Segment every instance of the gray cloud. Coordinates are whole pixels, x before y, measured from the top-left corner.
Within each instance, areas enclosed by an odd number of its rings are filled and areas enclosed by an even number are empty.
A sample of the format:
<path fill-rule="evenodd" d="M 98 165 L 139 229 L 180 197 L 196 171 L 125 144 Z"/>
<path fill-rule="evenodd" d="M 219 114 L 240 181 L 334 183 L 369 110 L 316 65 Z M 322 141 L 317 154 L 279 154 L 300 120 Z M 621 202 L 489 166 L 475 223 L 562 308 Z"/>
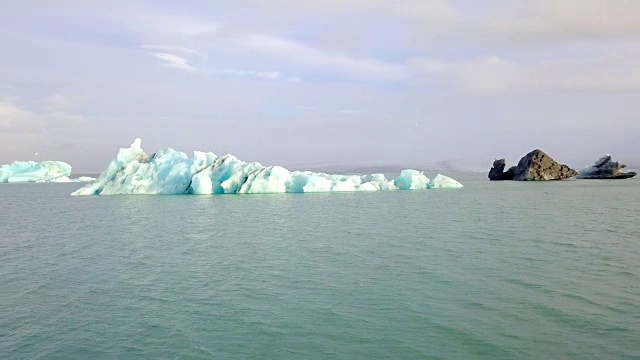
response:
<path fill-rule="evenodd" d="M 402 66 L 372 58 L 357 58 L 345 54 L 326 51 L 317 48 L 309 47 L 293 41 L 272 36 L 256 34 L 236 40 L 242 45 L 254 51 L 277 57 L 286 62 L 292 62 L 309 68 L 335 71 L 343 75 L 379 79 L 386 79 L 393 80 L 401 78 L 405 76 L 405 70 Z"/>
<path fill-rule="evenodd" d="M 62 94 L 54 94 L 33 103 L 16 98 L 8 98 L 0 99 L 0 152 L 0 163 L 8 163 L 17 159 L 30 160 L 35 152 L 39 152 L 41 157 L 46 156 L 54 157 L 60 151 L 54 148 L 60 140 L 66 143 L 73 143 L 74 138 L 68 139 L 69 134 L 82 138 L 91 134 L 89 119 L 76 111 L 80 104 L 86 102 L 86 97 L 74 95 L 66 96 Z"/>
<path fill-rule="evenodd" d="M 538 41 L 551 42 L 581 40 L 605 40 L 613 38 L 637 38 L 640 34 L 640 24 L 637 20 L 637 15 L 640 11 L 640 3 L 632 0 L 613 0 L 609 1 L 593 0 L 566 0 L 562 1 L 546 0 L 531 0 L 523 2 L 522 6 L 516 10 L 513 17 L 496 21 L 488 28 L 493 32 L 507 34 L 513 41 Z"/>
<path fill-rule="evenodd" d="M 78 169 L 101 170 L 118 148 L 141 136 L 149 150 L 170 146 L 182 150 L 210 150 L 268 163 L 431 163 L 442 160 L 474 158 L 515 157 L 537 146 L 561 158 L 591 161 L 604 151 L 637 154 L 640 150 L 632 139 L 640 136 L 640 124 L 634 111 L 640 95 L 637 65 L 640 55 L 640 33 L 634 17 L 639 5 L 630 1 L 484 1 L 437 1 L 415 0 L 276 1 L 244 0 L 240 3 L 195 1 L 187 7 L 172 2 L 118 1 L 97 5 L 68 0 L 55 6 L 31 1 L 0 4 L 0 45 L 5 51 L 0 59 L 0 135 L 2 163 L 26 157 L 38 151 L 68 161 Z"/>
<path fill-rule="evenodd" d="M 640 59 L 640 53 L 623 56 L 619 55 L 588 59 L 577 58 L 545 60 L 526 63 L 506 60 L 499 57 L 483 57 L 458 61 L 445 61 L 426 58 L 411 59 L 408 63 L 414 70 L 428 75 L 444 77 L 446 82 L 453 85 L 462 91 L 473 94 L 486 95 L 505 93 L 528 93 L 537 91 L 586 92 L 612 93 L 629 92 L 633 93 L 640 92 L 640 75 L 636 65 Z"/>

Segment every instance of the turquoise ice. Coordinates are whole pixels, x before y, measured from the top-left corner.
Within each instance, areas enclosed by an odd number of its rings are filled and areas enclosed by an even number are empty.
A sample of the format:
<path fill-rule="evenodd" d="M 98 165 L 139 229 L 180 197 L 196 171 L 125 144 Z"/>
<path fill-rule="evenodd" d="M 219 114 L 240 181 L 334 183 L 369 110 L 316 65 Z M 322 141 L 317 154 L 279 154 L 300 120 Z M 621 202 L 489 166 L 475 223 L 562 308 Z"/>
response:
<path fill-rule="evenodd" d="M 72 167 L 67 163 L 59 161 L 45 161 L 41 162 L 29 161 L 15 161 L 14 163 L 0 166 L 0 182 L 5 183 L 30 182 L 37 182 L 54 181 L 61 178 L 68 178 L 71 174 Z"/>
<path fill-rule="evenodd" d="M 117 155 L 97 180 L 75 191 L 72 195 L 160 194 L 237 194 L 282 193 L 339 192 L 364 191 L 409 190 L 464 187 L 459 182 L 441 174 L 430 180 L 422 172 L 410 169 L 404 170 L 394 179 L 387 179 L 383 174 L 363 175 L 339 175 L 305 171 L 290 171 L 280 166 L 264 166 L 257 162 L 245 162 L 232 155 L 218 156 L 211 152 L 196 151 L 191 159 L 184 153 L 170 148 L 148 155 L 141 149 L 141 140 L 137 139 L 127 148 L 121 148 Z"/>
<path fill-rule="evenodd" d="M 31 183 L 54 182 L 90 182 L 95 180 L 94 178 L 86 177 L 71 178 L 72 167 L 67 163 L 60 161 L 45 161 L 41 162 L 29 161 L 14 161 L 14 163 L 0 166 L 0 183 Z"/>

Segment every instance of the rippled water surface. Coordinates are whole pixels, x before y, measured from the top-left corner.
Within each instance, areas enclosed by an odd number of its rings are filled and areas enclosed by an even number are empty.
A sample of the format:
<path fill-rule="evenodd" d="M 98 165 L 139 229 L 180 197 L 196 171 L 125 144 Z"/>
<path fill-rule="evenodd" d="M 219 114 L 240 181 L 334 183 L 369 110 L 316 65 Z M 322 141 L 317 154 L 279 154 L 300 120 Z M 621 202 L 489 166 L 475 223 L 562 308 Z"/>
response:
<path fill-rule="evenodd" d="M 562 359 L 639 359 L 640 349 L 640 180 L 604 181 L 591 180 L 536 183 L 488 182 L 483 174 L 451 174 L 465 184 L 465 189 L 368 193 L 199 196 L 148 196 L 70 197 L 77 184 L 0 185 L 0 359 L 94 359 L 108 358 L 191 359 Z"/>

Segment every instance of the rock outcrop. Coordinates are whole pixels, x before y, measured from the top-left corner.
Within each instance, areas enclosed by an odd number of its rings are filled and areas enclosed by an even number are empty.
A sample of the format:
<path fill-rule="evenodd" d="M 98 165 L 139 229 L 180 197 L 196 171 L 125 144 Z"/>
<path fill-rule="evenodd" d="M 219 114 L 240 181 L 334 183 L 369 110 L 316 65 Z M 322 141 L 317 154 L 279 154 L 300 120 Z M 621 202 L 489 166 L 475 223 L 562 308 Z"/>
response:
<path fill-rule="evenodd" d="M 505 172 L 504 169 L 506 165 L 506 161 L 503 157 L 503 159 L 496 159 L 493 164 L 493 167 L 490 169 L 488 177 L 491 180 L 497 181 L 502 180 L 513 180 L 514 175 L 516 167 L 514 165 Z"/>
<path fill-rule="evenodd" d="M 505 180 L 528 181 L 538 181 L 559 180 L 568 179 L 577 175 L 579 173 L 565 165 L 559 163 L 541 150 L 536 149 L 521 158 L 517 166 L 509 168 L 505 173 L 504 169 L 506 165 L 505 159 L 501 159 L 495 160 L 492 168 L 489 173 L 489 180 Z"/>
<path fill-rule="evenodd" d="M 552 158 L 541 150 L 537 149 L 527 154 L 519 161 L 514 174 L 514 180 L 521 181 L 561 180 L 568 179 L 577 175 L 577 171 L 570 168 L 566 165 L 558 163 Z"/>
<path fill-rule="evenodd" d="M 593 164 L 580 171 L 577 177 L 579 179 L 623 179 L 632 178 L 638 174 L 635 172 L 623 172 L 623 169 L 627 166 L 617 161 L 613 161 L 611 156 L 607 154 L 599 159 Z"/>

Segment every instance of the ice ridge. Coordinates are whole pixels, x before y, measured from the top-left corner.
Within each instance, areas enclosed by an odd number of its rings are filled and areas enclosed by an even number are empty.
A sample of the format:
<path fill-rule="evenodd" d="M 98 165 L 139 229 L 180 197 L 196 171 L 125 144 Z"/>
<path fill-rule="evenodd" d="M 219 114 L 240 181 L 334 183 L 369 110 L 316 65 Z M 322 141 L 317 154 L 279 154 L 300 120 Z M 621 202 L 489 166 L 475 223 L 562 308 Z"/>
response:
<path fill-rule="evenodd" d="M 144 152 L 141 146 L 141 139 L 137 138 L 128 148 L 121 148 L 116 156 L 96 181 L 77 190 L 71 195 L 167 194 L 244 194 L 333 192 L 431 189 L 464 187 L 459 182 L 446 176 L 439 174 L 432 179 L 427 178 L 422 172 L 410 169 L 404 170 L 395 179 L 387 179 L 383 174 L 361 175 L 338 175 L 306 171 L 290 171 L 280 166 L 264 166 L 257 162 L 245 162 L 230 154 L 222 156 L 218 156 L 211 152 L 195 151 L 191 159 L 185 153 L 168 148 L 149 155 Z"/>

